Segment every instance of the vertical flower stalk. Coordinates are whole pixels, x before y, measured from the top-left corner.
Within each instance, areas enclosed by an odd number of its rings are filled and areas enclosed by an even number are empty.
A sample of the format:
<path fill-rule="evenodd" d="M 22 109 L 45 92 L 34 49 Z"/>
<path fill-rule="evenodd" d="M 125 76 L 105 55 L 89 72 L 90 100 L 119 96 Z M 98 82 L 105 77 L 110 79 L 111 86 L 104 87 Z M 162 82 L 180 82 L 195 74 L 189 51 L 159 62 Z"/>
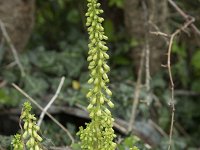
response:
<path fill-rule="evenodd" d="M 80 135 L 81 143 L 81 148 L 89 150 L 114 150 L 116 147 L 116 143 L 112 142 L 115 137 L 114 130 L 112 129 L 114 120 L 111 115 L 111 113 L 107 107 L 108 106 L 112 108 L 114 107 L 114 104 L 111 102 L 110 97 L 112 93 L 106 85 L 109 81 L 107 74 L 110 70 L 110 68 L 107 64 L 107 59 L 109 59 L 109 55 L 107 54 L 108 48 L 105 41 L 109 38 L 104 35 L 104 28 L 102 27 L 102 23 L 104 20 L 100 15 L 103 11 L 100 7 L 100 3 L 96 0 L 87 0 L 88 2 L 87 7 L 88 5 L 88 10 L 86 14 L 87 20 L 86 25 L 88 28 L 89 37 L 89 41 L 90 41 L 88 45 L 89 49 L 88 56 L 87 60 L 89 63 L 88 69 L 90 70 L 90 78 L 87 82 L 93 86 L 88 93 L 86 97 L 91 101 L 87 108 L 91 119 L 90 123 L 86 124 L 86 128 L 80 127 L 80 132 L 79 130 L 78 135 Z"/>

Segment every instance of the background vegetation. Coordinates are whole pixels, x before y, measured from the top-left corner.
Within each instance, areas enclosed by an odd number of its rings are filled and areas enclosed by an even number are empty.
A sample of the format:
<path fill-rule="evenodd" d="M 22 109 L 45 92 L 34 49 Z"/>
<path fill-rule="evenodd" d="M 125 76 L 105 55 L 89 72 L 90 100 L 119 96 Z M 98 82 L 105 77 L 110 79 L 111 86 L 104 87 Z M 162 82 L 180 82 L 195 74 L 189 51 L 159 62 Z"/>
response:
<path fill-rule="evenodd" d="M 26 99 L 15 89 L 11 85 L 12 82 L 18 85 L 39 103 L 44 107 L 55 93 L 61 77 L 65 76 L 65 82 L 58 98 L 53 105 L 57 108 L 74 108 L 73 111 L 81 106 L 85 107 L 89 104 L 85 97 L 89 87 L 88 83 L 87 54 L 88 50 L 87 46 L 88 40 L 85 24 L 86 0 L 52 0 L 44 1 L 36 0 L 35 22 L 31 37 L 26 47 L 23 51 L 18 51 L 20 60 L 25 70 L 26 75 L 22 76 L 17 66 L 14 62 L 15 60 L 8 49 L 8 45 L 4 43 L 0 45 L 0 106 L 0 149 L 6 149 L 12 135 L 18 131 L 18 119 L 22 105 Z M 177 150 L 185 149 L 196 150 L 200 147 L 199 138 L 200 140 L 200 108 L 200 35 L 190 28 L 178 35 L 175 39 L 172 49 L 172 71 L 175 87 L 175 119 L 172 149 Z M 111 82 L 110 87 L 113 92 L 113 101 L 115 105 L 113 112 L 115 118 L 119 118 L 127 122 L 130 120 L 135 88 L 135 84 L 137 79 L 138 63 L 140 55 L 136 54 L 135 49 L 140 49 L 140 54 L 145 44 L 145 32 L 130 32 L 130 28 L 127 24 L 127 14 L 128 9 L 125 4 L 129 2 L 128 0 L 106 0 L 108 1 L 101 1 L 104 11 L 104 23 L 105 33 L 109 38 L 108 42 L 110 58 L 109 64 L 111 68 L 109 75 Z M 163 43 L 160 49 L 159 60 L 157 64 L 150 66 L 151 77 L 150 84 L 150 91 L 146 91 L 143 78 L 140 96 L 140 102 L 137 109 L 135 126 L 140 134 L 133 132 L 133 135 L 126 135 L 117 128 L 118 137 L 116 140 L 120 145 L 119 149 L 125 149 L 131 146 L 136 145 L 142 149 L 148 149 L 147 143 L 153 147 L 152 149 L 166 149 L 167 145 L 171 118 L 171 110 L 168 104 L 170 97 L 170 84 L 167 69 L 159 66 L 163 63 L 166 63 L 167 44 L 158 36 L 152 35 L 148 38 L 154 38 L 154 42 L 149 44 Z M 42 124 L 43 138 L 48 146 L 59 147 L 70 144 L 70 140 L 61 129 L 54 124 L 47 116 Z M 77 115 L 73 115 L 59 109 L 57 111 L 49 110 L 59 121 L 68 128 L 75 138 L 79 126 L 84 124 L 88 119 Z M 159 27 L 168 34 L 172 33 L 178 28 L 183 25 L 185 21 L 181 15 L 169 4 L 167 4 L 167 16 L 162 24 L 154 22 Z M 176 3 L 188 14 L 196 18 L 195 25 L 200 28 L 200 0 L 186 1 L 176 1 Z M 144 101 L 150 92 L 151 99 L 148 104 Z M 137 23 L 141 21 L 134 18 L 128 18 Z M 39 115 L 40 111 L 34 106 L 35 113 Z M 151 12 L 151 5 L 147 3 L 147 7 Z M 157 52 L 150 49 L 150 53 L 159 53 Z M 166 25 L 165 29 L 161 27 L 163 23 Z M 153 56 L 150 63 L 154 64 Z M 139 9 L 141 4 L 137 4 Z"/>

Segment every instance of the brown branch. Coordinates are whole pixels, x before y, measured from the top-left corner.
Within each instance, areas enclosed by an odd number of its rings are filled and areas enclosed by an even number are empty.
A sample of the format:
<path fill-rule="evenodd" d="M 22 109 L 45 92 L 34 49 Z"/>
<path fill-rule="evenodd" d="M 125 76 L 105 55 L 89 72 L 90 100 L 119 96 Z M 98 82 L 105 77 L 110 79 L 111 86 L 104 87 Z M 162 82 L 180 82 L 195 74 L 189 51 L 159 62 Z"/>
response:
<path fill-rule="evenodd" d="M 140 138 L 143 142 L 148 144 L 152 147 L 155 147 L 159 145 L 161 140 L 163 136 L 158 131 L 149 121 L 135 121 L 133 128 L 134 135 L 135 135 Z M 76 117 L 80 119 L 84 119 L 88 121 L 90 120 L 88 112 L 82 109 L 74 107 L 66 106 L 56 106 L 52 105 L 48 110 L 48 114 L 49 113 L 53 115 L 64 114 L 71 116 Z M 127 135 L 128 123 L 128 122 L 119 118 L 114 118 L 114 129 L 119 133 L 122 135 Z M 20 115 L 21 112 L 20 109 L 13 108 L 11 109 L 7 109 L 0 112 L 2 116 L 3 115 Z M 36 110 L 36 114 L 40 114 L 40 112 Z M 86 107 L 82 106 L 80 107 L 84 108 Z"/>
<path fill-rule="evenodd" d="M 67 146 L 68 147 L 50 147 L 50 150 L 72 150 L 72 148 L 71 148 Z"/>
<path fill-rule="evenodd" d="M 149 120 L 150 124 L 153 124 L 151 125 L 155 127 L 155 130 L 156 128 L 158 132 L 159 130 L 159 132 L 162 136 L 166 138 L 167 136 L 168 138 L 168 136 L 162 128 L 152 120 L 151 119 Z"/>
<path fill-rule="evenodd" d="M 19 87 L 13 83 L 12 86 L 17 90 L 28 99 L 34 104 L 42 111 L 45 109 L 43 108 L 32 98 L 25 92 Z M 47 112 L 45 112 L 47 116 L 51 119 L 52 119 L 53 122 L 57 124 L 60 128 L 66 132 L 70 139 L 71 139 L 72 143 L 74 143 L 74 139 L 70 132 L 60 123 L 50 114 Z"/>
<path fill-rule="evenodd" d="M 171 149 L 172 139 L 174 123 L 175 108 L 174 99 L 174 85 L 171 69 L 171 53 L 172 49 L 173 41 L 176 35 L 178 35 L 180 32 L 185 30 L 188 26 L 192 25 L 192 24 L 195 20 L 194 18 L 190 17 L 192 19 L 188 20 L 188 16 L 187 15 L 187 20 L 185 24 L 180 28 L 175 31 L 175 32 L 170 35 L 170 36 L 166 34 L 159 31 L 157 32 L 151 32 L 152 34 L 159 35 L 166 37 L 170 37 L 168 50 L 167 53 L 167 65 L 162 65 L 163 67 L 167 67 L 170 80 L 171 88 L 171 97 L 169 103 L 169 104 L 171 107 L 172 112 L 171 115 L 171 121 L 170 128 L 169 139 L 168 150 L 170 150 Z M 186 13 L 185 15 L 184 12 L 171 0 L 167 0 L 172 3 L 175 8 L 176 6 L 177 11 L 180 11 L 178 12 L 182 14 L 182 15 L 186 17 Z"/>
<path fill-rule="evenodd" d="M 171 35 L 168 49 L 167 56 L 168 56 L 167 59 L 167 66 L 170 80 L 171 88 L 171 98 L 169 104 L 171 106 L 172 112 L 170 129 L 169 140 L 168 150 L 172 149 L 171 148 L 172 140 L 173 131 L 174 121 L 175 110 L 174 97 L 174 85 L 171 69 L 171 53 L 172 49 L 173 41 L 176 35 L 180 33 L 183 29 L 184 30 L 190 25 L 194 22 L 194 18 L 192 18 L 192 19 L 186 22 L 182 27 L 178 29 Z"/>
<path fill-rule="evenodd" d="M 144 12 L 144 17 L 145 23 L 144 27 L 146 31 L 145 34 L 145 47 L 144 45 L 145 49 L 145 83 L 147 95 L 146 97 L 146 101 L 147 105 L 149 105 L 151 100 L 150 89 L 150 78 L 151 80 L 150 73 L 150 53 L 149 38 L 149 28 L 148 24 L 149 22 L 148 17 L 148 13 L 147 6 L 145 2 L 146 1 L 142 1 L 142 4 Z"/>
<path fill-rule="evenodd" d="M 140 64 L 138 72 L 137 81 L 135 87 L 134 97 L 132 105 L 132 109 L 131 116 L 129 122 L 128 128 L 128 132 L 132 131 L 135 120 L 137 107 L 139 102 L 139 98 L 141 89 L 142 72 L 144 64 L 144 62 L 145 50 L 143 49 L 141 57 Z"/>
<path fill-rule="evenodd" d="M 171 5 L 171 7 L 172 5 L 175 9 L 185 20 L 187 23 L 190 19 L 191 21 L 191 18 L 195 19 L 193 17 L 185 13 L 173 0 L 168 0 L 168 1 Z M 190 25 L 197 34 L 200 35 L 200 31 L 192 22 Z"/>
<path fill-rule="evenodd" d="M 158 31 L 150 31 L 151 34 L 155 34 L 155 35 L 164 37 L 169 38 L 169 35 L 165 33 Z"/>
<path fill-rule="evenodd" d="M 11 50 L 15 60 L 21 72 L 22 77 L 25 76 L 25 72 L 23 67 L 20 61 L 18 56 L 17 51 L 10 38 L 5 27 L 4 23 L 0 20 L 0 27 L 3 35 Z"/>
<path fill-rule="evenodd" d="M 198 92 L 191 91 L 183 90 L 175 90 L 175 93 L 174 94 L 178 96 L 200 96 L 200 93 Z"/>

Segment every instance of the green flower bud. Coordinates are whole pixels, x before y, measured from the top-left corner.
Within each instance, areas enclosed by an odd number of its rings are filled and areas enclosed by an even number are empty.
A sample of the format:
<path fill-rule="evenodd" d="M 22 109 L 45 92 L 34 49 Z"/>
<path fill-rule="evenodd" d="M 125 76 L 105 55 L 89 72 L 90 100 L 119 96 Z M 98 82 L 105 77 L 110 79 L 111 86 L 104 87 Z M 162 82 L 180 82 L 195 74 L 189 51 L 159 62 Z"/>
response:
<path fill-rule="evenodd" d="M 42 140 L 42 138 L 38 135 L 37 134 L 36 138 L 40 143 Z"/>
<path fill-rule="evenodd" d="M 93 108 L 93 105 L 91 104 L 89 104 L 87 108 L 89 110 Z"/>
<path fill-rule="evenodd" d="M 94 113 L 92 112 L 88 115 L 92 118 L 94 117 Z"/>
<path fill-rule="evenodd" d="M 93 93 L 92 93 L 90 90 L 86 96 L 88 98 L 90 98 L 91 97 Z"/>
<path fill-rule="evenodd" d="M 96 97 L 94 97 L 91 101 L 92 104 L 95 104 L 96 102 Z"/>
<path fill-rule="evenodd" d="M 40 127 L 36 125 L 35 128 L 36 131 L 39 131 L 40 129 Z"/>
<path fill-rule="evenodd" d="M 107 51 L 108 49 L 108 47 L 107 46 L 103 46 L 102 49 L 102 50 Z"/>
<path fill-rule="evenodd" d="M 33 139 L 31 136 L 30 141 L 30 146 L 32 147 L 35 143 L 34 137 Z"/>
<path fill-rule="evenodd" d="M 101 67 L 99 71 L 102 75 L 104 72 L 103 67 L 102 69 Z"/>
<path fill-rule="evenodd" d="M 103 74 L 103 79 L 106 80 L 108 79 L 108 77 L 106 73 Z"/>
<path fill-rule="evenodd" d="M 25 129 L 25 132 L 23 134 L 23 138 L 26 139 L 28 135 L 28 133 Z"/>
<path fill-rule="evenodd" d="M 109 116 L 111 113 L 106 107 L 105 111 Z"/>
<path fill-rule="evenodd" d="M 94 58 L 92 56 L 88 56 L 87 61 L 90 61 Z"/>
<path fill-rule="evenodd" d="M 103 39 L 108 40 L 108 37 L 104 35 L 103 34 Z"/>
<path fill-rule="evenodd" d="M 99 3 L 97 3 L 97 7 L 100 7 L 101 4 Z"/>
<path fill-rule="evenodd" d="M 95 33 L 95 38 L 98 38 L 99 34 L 100 33 Z"/>
<path fill-rule="evenodd" d="M 100 59 L 103 59 L 104 57 L 103 53 L 100 53 Z"/>
<path fill-rule="evenodd" d="M 94 88 L 94 93 L 98 92 L 99 88 L 100 87 L 96 86 Z"/>
<path fill-rule="evenodd" d="M 92 70 L 91 74 L 94 76 L 96 75 L 96 70 Z"/>
<path fill-rule="evenodd" d="M 103 65 L 103 66 L 105 70 L 106 71 L 110 71 L 110 67 L 106 64 Z"/>
<path fill-rule="evenodd" d="M 106 53 L 103 54 L 106 59 L 109 59 L 109 55 Z"/>
<path fill-rule="evenodd" d="M 101 67 L 103 63 L 101 59 L 100 61 L 99 59 L 98 66 Z"/>
<path fill-rule="evenodd" d="M 109 100 L 108 104 L 110 108 L 113 108 L 114 106 L 114 104 L 110 101 Z"/>
<path fill-rule="evenodd" d="M 98 110 L 97 112 L 97 116 L 101 116 L 101 110 Z"/>
<path fill-rule="evenodd" d="M 102 87 L 106 86 L 105 85 L 105 84 L 102 80 L 100 83 L 101 88 Z"/>
<path fill-rule="evenodd" d="M 28 131 L 29 134 L 32 135 L 32 129 L 29 128 Z"/>
<path fill-rule="evenodd" d="M 99 79 L 97 77 L 94 82 L 94 84 L 98 84 L 99 83 Z"/>
<path fill-rule="evenodd" d="M 93 60 L 96 60 L 97 59 L 97 55 L 96 53 L 93 57 Z"/>
<path fill-rule="evenodd" d="M 91 61 L 93 62 L 89 62 L 91 63 L 88 65 L 93 66 L 95 65 L 95 61 Z"/>
<path fill-rule="evenodd" d="M 95 80 L 92 78 L 90 78 L 88 81 L 89 85 L 90 84 Z"/>
<path fill-rule="evenodd" d="M 93 65 L 89 65 L 88 68 L 89 70 L 94 68 L 95 66 Z"/>
<path fill-rule="evenodd" d="M 28 122 L 25 122 L 24 125 L 24 129 L 27 129 L 28 127 Z"/>
<path fill-rule="evenodd" d="M 102 95 L 100 98 L 100 104 L 103 104 L 104 103 L 104 99 Z"/>
<path fill-rule="evenodd" d="M 99 10 L 99 13 L 103 13 L 104 11 L 103 10 Z"/>
<path fill-rule="evenodd" d="M 99 19 L 98 17 L 98 20 L 101 24 L 104 20 L 104 19 L 100 17 Z"/>
<path fill-rule="evenodd" d="M 37 144 L 35 147 L 35 150 L 40 150 L 39 146 Z"/>
<path fill-rule="evenodd" d="M 33 123 L 31 121 L 29 124 L 29 129 L 32 129 L 33 125 Z"/>
<path fill-rule="evenodd" d="M 91 23 L 90 22 L 86 22 L 86 26 L 90 26 Z"/>

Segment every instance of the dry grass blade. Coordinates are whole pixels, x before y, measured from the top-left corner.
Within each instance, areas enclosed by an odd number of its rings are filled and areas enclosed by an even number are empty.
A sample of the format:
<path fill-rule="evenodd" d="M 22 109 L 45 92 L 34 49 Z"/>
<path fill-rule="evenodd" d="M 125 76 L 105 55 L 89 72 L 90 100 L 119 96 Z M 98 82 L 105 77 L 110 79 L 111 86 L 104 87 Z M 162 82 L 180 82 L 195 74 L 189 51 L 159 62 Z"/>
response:
<path fill-rule="evenodd" d="M 46 106 L 43 110 L 40 116 L 37 124 L 39 125 L 37 126 L 40 126 L 45 115 L 45 114 L 47 111 L 51 106 L 58 96 L 58 94 L 59 94 L 64 83 L 65 77 L 62 77 L 58 87 L 55 94 Z"/>

